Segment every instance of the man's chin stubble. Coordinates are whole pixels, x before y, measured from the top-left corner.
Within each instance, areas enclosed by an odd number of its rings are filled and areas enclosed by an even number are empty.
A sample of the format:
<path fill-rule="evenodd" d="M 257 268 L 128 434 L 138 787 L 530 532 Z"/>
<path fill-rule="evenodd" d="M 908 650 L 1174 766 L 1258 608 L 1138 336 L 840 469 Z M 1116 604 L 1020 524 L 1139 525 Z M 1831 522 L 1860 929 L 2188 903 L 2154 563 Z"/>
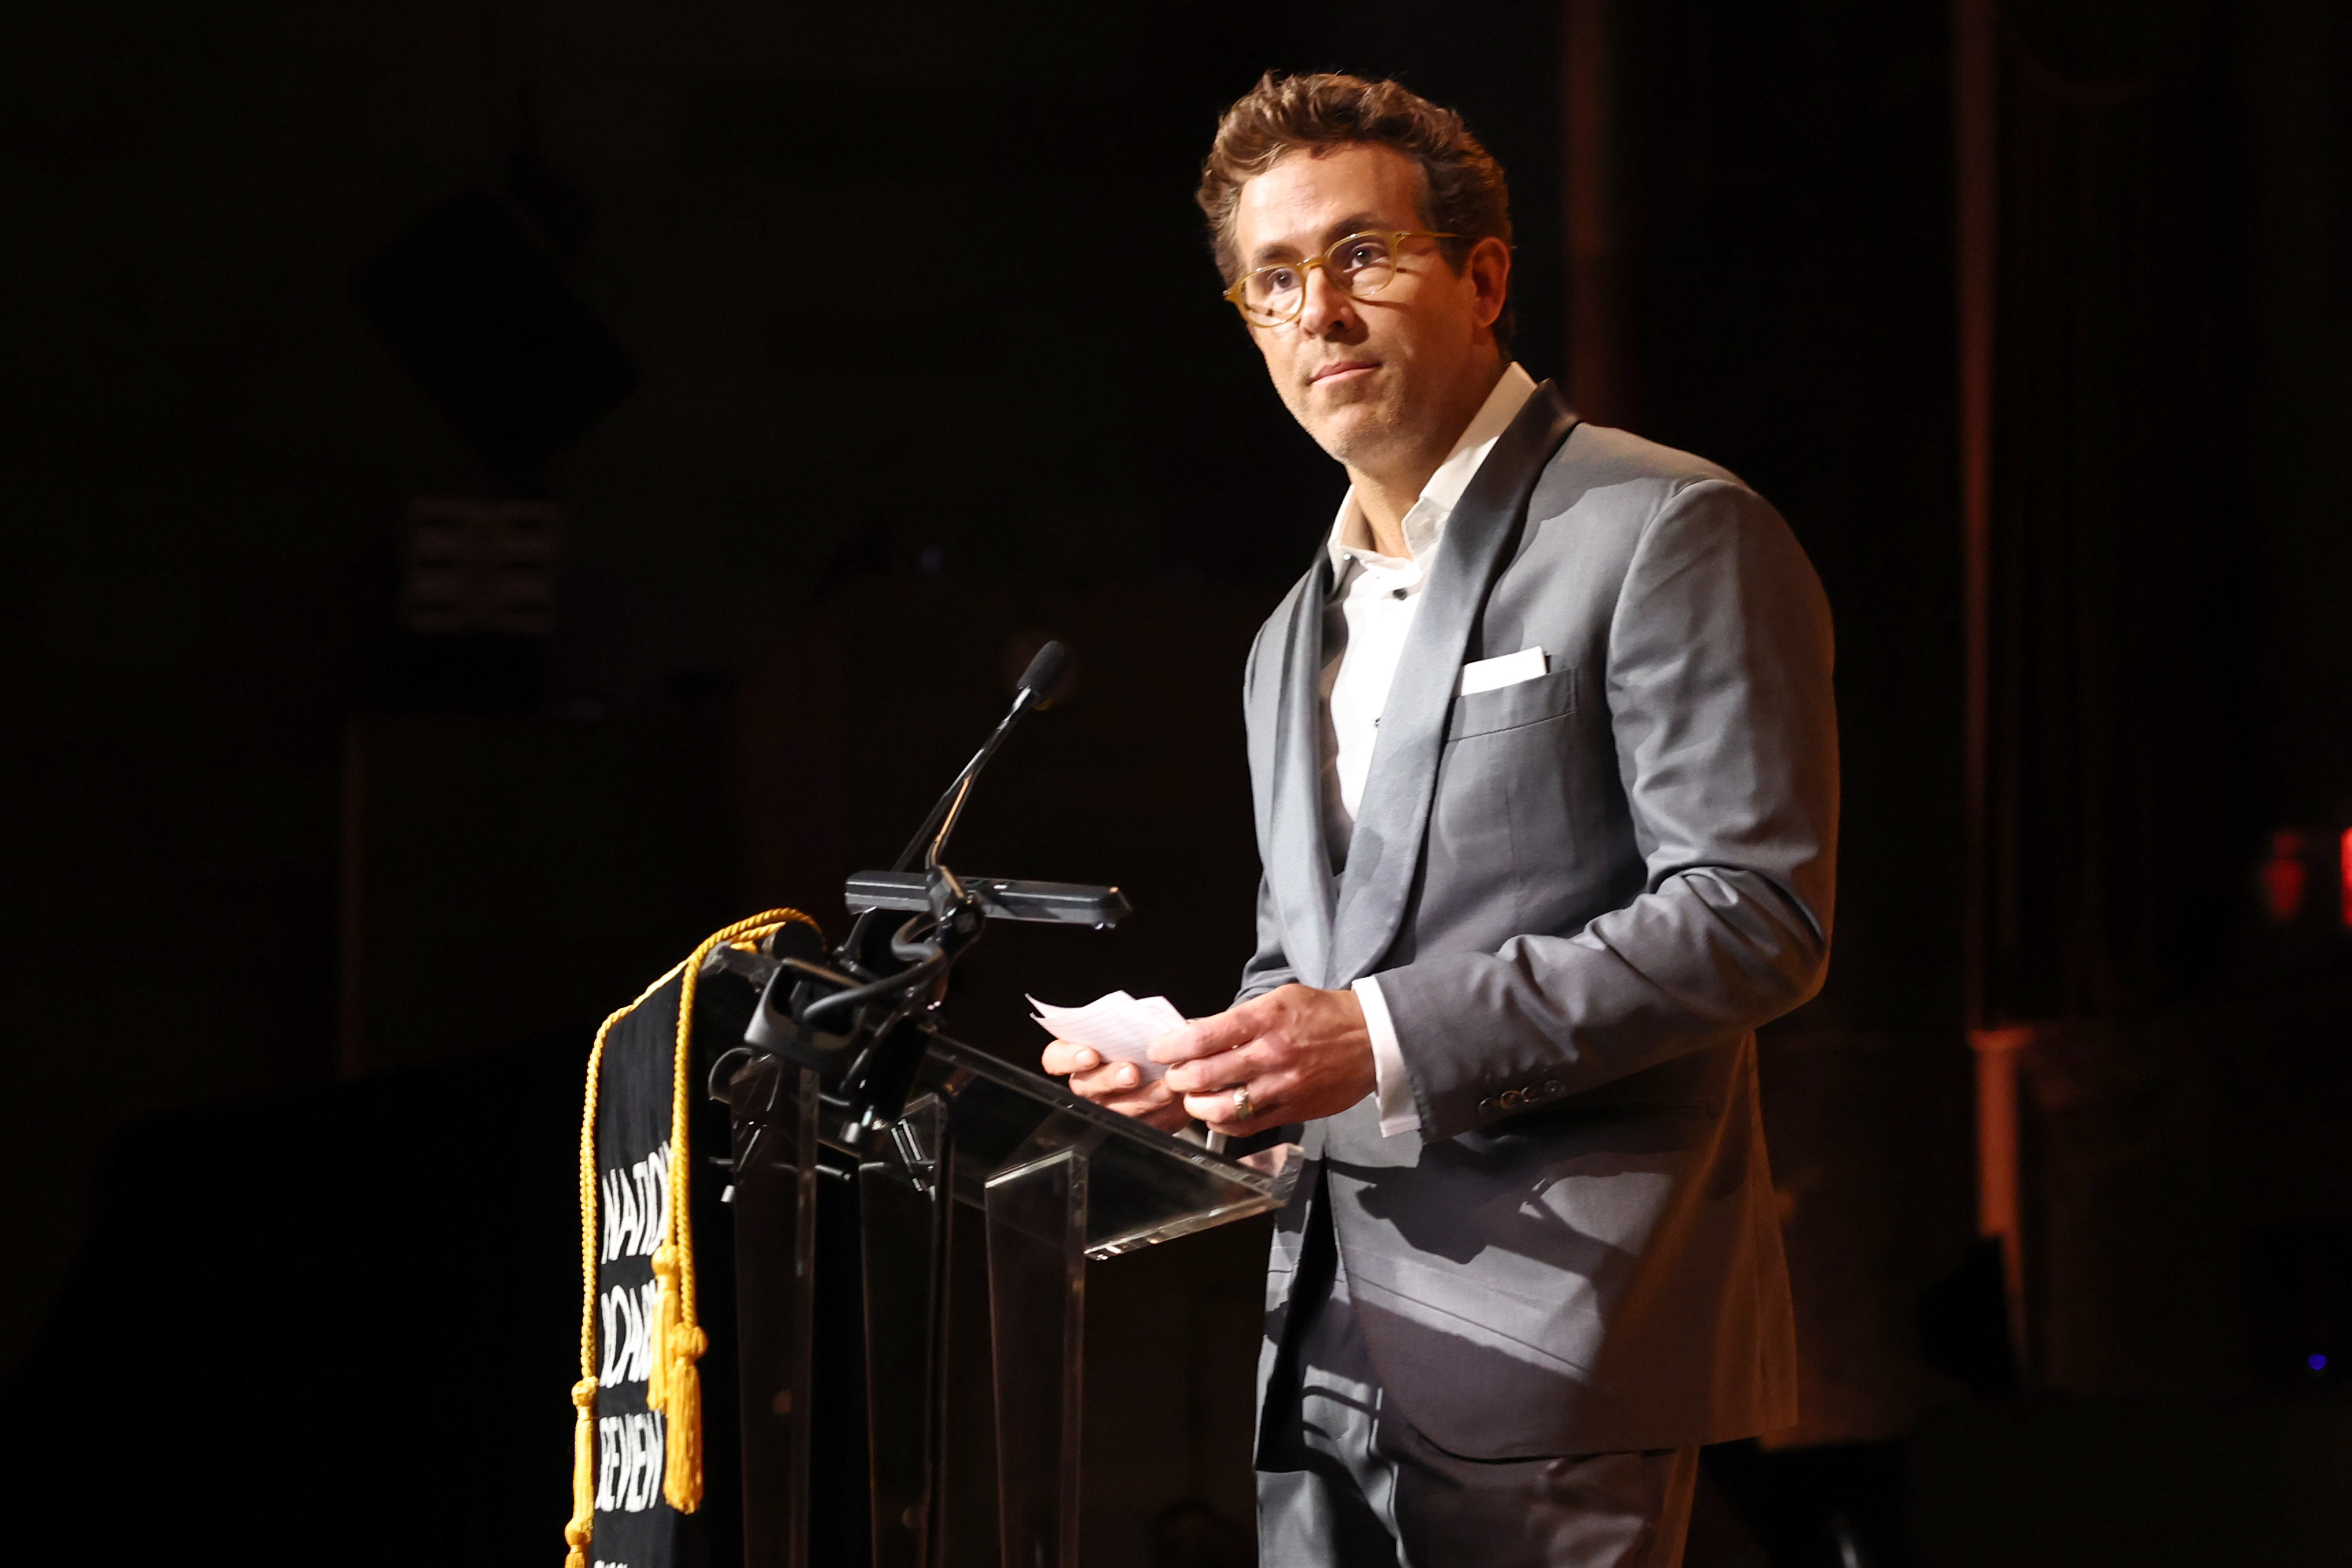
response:
<path fill-rule="evenodd" d="M 1402 426 L 1401 410 L 1351 402 L 1316 419 L 1300 421 L 1320 447 L 1335 460 L 1352 467 L 1360 467 L 1395 444 Z"/>

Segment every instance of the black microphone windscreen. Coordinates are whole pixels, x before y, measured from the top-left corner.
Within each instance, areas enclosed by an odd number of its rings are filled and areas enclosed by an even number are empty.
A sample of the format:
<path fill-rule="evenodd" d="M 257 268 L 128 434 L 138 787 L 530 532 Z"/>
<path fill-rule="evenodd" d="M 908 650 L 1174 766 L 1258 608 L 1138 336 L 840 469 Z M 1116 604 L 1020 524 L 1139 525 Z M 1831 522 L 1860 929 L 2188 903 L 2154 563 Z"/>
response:
<path fill-rule="evenodd" d="M 1068 679 L 1073 662 L 1067 648 L 1058 641 L 1048 641 L 1032 659 L 1021 680 L 1021 688 L 1031 694 L 1029 706 L 1041 706 L 1050 703 L 1059 695 Z"/>

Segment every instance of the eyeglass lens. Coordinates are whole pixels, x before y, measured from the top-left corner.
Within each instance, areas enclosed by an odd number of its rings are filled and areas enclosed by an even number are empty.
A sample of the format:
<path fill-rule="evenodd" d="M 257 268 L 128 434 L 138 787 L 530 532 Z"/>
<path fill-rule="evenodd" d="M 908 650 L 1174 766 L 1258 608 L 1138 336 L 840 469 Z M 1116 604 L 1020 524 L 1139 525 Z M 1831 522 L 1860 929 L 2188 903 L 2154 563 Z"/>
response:
<path fill-rule="evenodd" d="M 1350 294 L 1372 294 L 1391 281 L 1395 269 L 1391 240 L 1383 235 L 1358 235 L 1339 241 L 1322 258 L 1332 283 Z M 1309 263 L 1257 268 L 1247 277 L 1242 300 L 1250 315 L 1270 324 L 1288 320 L 1301 310 Z"/>

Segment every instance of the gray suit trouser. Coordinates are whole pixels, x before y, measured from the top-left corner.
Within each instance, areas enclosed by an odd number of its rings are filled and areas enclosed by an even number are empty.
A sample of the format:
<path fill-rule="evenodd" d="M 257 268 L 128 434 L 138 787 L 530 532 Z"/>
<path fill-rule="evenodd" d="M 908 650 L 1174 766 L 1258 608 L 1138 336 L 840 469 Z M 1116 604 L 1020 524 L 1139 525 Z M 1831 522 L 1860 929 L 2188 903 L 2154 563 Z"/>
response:
<path fill-rule="evenodd" d="M 1697 1470 L 1697 1448 L 1494 1461 L 1468 1459 L 1437 1448 L 1412 1427 L 1386 1398 L 1363 1343 L 1325 1206 L 1318 1200 L 1310 1218 L 1299 1276 L 1265 1401 L 1257 1479 L 1260 1568 L 1675 1568 L 1681 1563 Z"/>

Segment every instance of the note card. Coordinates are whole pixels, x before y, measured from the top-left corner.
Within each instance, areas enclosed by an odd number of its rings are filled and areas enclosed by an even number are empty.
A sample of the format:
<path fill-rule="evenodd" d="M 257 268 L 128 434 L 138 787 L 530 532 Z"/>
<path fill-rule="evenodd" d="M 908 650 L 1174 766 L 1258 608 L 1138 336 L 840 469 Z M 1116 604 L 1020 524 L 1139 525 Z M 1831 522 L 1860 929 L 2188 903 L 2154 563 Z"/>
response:
<path fill-rule="evenodd" d="M 1124 1061 L 1137 1065 L 1144 1082 L 1155 1082 L 1167 1071 L 1166 1065 L 1150 1061 L 1146 1053 L 1152 1040 L 1184 1024 L 1185 1019 L 1164 996 L 1139 999 L 1120 989 L 1077 1009 L 1059 1007 L 1029 998 L 1037 1022 L 1056 1039 L 1092 1047 L 1108 1061 Z"/>

